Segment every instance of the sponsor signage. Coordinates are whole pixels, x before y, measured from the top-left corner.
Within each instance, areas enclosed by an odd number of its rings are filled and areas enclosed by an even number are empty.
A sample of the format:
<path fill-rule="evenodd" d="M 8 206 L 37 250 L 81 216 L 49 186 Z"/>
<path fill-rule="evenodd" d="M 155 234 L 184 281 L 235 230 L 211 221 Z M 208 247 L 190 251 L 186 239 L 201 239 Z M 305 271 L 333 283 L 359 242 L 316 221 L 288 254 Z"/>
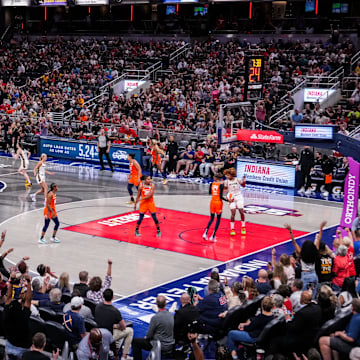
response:
<path fill-rule="evenodd" d="M 320 102 L 320 103 L 324 101 L 335 92 L 335 89 L 330 89 L 310 88 L 305 88 L 304 91 L 304 102 Z"/>
<path fill-rule="evenodd" d="M 334 131 L 334 127 L 333 126 L 321 125 L 317 126 L 307 125 L 295 125 L 295 139 L 304 139 L 325 140 L 333 140 Z"/>
<path fill-rule="evenodd" d="M 40 0 L 39 3 L 40 6 L 67 6 L 67 0 L 63 1 L 59 0 Z"/>
<path fill-rule="evenodd" d="M 295 186 L 296 170 L 294 166 L 277 165 L 273 164 L 261 163 L 249 162 L 251 161 L 237 160 L 237 176 L 240 178 L 245 176 L 247 181 L 255 183 L 260 183 L 264 185 L 274 185 L 278 186 L 294 188 Z"/>
<path fill-rule="evenodd" d="M 360 168 L 360 164 L 350 157 L 348 157 L 349 165 L 349 171 L 347 175 L 345 180 L 344 193 L 344 203 L 343 208 L 340 225 L 344 227 L 348 227 L 351 228 L 353 222 L 357 216 L 358 208 L 359 186 Z"/>
<path fill-rule="evenodd" d="M 237 132 L 237 140 L 240 141 L 262 142 L 271 143 L 284 143 L 283 137 L 284 136 L 275 131 L 271 131 L 251 130 L 243 130 L 239 129 Z"/>
<path fill-rule="evenodd" d="M 109 4 L 109 0 L 75 0 L 75 5 L 83 6 L 100 5 L 107 5 Z"/>
<path fill-rule="evenodd" d="M 142 86 L 147 81 L 130 80 L 125 80 L 124 83 L 124 91 L 125 91 L 129 92 L 134 90 L 140 86 Z"/>
<path fill-rule="evenodd" d="M 84 142 L 74 141 L 58 140 L 57 138 L 41 137 L 40 148 L 40 152 L 56 158 L 64 158 L 74 160 L 80 160 L 98 163 L 100 162 L 99 160 L 96 142 L 82 143 Z M 141 147 L 112 145 L 110 149 L 109 155 L 113 164 L 120 165 L 128 165 L 127 157 L 128 153 L 134 153 L 137 161 L 141 164 L 142 162 L 142 156 L 143 150 Z M 106 165 L 106 159 L 104 159 L 105 163 Z"/>

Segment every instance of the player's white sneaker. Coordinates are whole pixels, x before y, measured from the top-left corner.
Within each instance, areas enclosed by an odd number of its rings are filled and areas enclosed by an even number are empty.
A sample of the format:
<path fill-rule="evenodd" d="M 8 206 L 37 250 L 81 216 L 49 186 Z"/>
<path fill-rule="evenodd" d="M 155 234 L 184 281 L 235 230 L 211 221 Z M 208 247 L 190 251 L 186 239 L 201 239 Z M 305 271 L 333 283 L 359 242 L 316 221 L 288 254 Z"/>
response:
<path fill-rule="evenodd" d="M 204 232 L 204 235 L 203 233 L 202 237 L 206 242 L 208 240 L 207 233 L 208 232 Z"/>
<path fill-rule="evenodd" d="M 48 241 L 44 238 L 40 238 L 38 242 L 42 244 L 48 244 Z"/>
<path fill-rule="evenodd" d="M 30 197 L 33 202 L 36 202 L 36 194 L 34 193 L 35 194 L 30 194 Z"/>
<path fill-rule="evenodd" d="M 329 192 L 328 191 L 324 191 L 323 194 L 323 196 L 328 197 L 329 196 Z"/>
<path fill-rule="evenodd" d="M 310 188 L 305 191 L 305 195 L 311 195 L 312 192 Z"/>
<path fill-rule="evenodd" d="M 55 243 L 60 243 L 61 241 L 57 238 L 53 236 L 52 236 L 50 240 Z"/>
<path fill-rule="evenodd" d="M 299 194 L 304 194 L 305 193 L 305 189 L 303 188 L 300 189 L 296 192 Z"/>
<path fill-rule="evenodd" d="M 215 243 L 216 241 L 216 236 L 214 234 L 210 237 L 210 241 Z"/>

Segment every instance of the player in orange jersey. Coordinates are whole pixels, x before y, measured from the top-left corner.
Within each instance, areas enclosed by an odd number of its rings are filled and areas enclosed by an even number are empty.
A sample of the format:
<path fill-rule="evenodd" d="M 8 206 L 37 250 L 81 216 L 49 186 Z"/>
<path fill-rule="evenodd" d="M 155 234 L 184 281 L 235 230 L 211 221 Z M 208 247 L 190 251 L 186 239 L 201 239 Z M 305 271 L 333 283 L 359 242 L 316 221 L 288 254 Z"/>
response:
<path fill-rule="evenodd" d="M 140 200 L 139 214 L 139 218 L 137 222 L 135 233 L 136 236 L 140 236 L 139 229 L 141 223 L 144 217 L 146 212 L 149 211 L 156 225 L 157 229 L 157 237 L 161 236 L 160 228 L 159 226 L 159 222 L 156 216 L 156 209 L 153 197 L 155 189 L 155 185 L 151 183 L 151 179 L 150 176 L 143 175 L 141 179 L 142 181 L 140 184 L 138 191 L 138 196 L 137 196 L 134 208 L 136 211 L 136 205 Z"/>
<path fill-rule="evenodd" d="M 215 226 L 214 231 L 210 238 L 210 241 L 216 242 L 216 233 L 219 227 L 221 219 L 223 204 L 223 195 L 224 185 L 222 181 L 222 174 L 218 173 L 214 175 L 214 181 L 210 185 L 209 190 L 209 194 L 212 195 L 210 206 L 210 211 L 211 217 L 208 224 L 206 229 L 203 235 L 203 240 L 208 240 L 207 234 L 211 225 L 214 220 L 216 214 L 217 220 Z"/>
<path fill-rule="evenodd" d="M 55 205 L 56 207 L 56 194 L 58 190 L 58 187 L 56 183 L 51 183 L 50 188 L 46 198 L 46 204 L 44 210 L 45 223 L 43 228 L 42 231 L 41 238 L 39 239 L 39 243 L 45 244 L 49 244 L 48 243 L 44 238 L 45 234 L 50 223 L 50 220 L 53 220 L 55 224 L 52 237 L 51 236 L 51 241 L 52 241 L 59 244 L 60 240 L 56 238 L 56 234 L 59 227 L 59 221 L 57 215 Z"/>
<path fill-rule="evenodd" d="M 160 155 L 165 155 L 165 153 L 158 145 L 156 139 L 153 139 L 151 143 L 151 157 L 152 155 L 151 161 L 150 176 L 152 179 L 153 175 L 153 168 L 156 167 L 161 174 L 163 178 L 163 184 L 166 185 L 167 181 L 166 176 L 164 172 L 161 172 L 161 159 Z"/>
<path fill-rule="evenodd" d="M 132 188 L 134 186 L 135 186 L 137 190 L 138 188 L 142 174 L 141 173 L 141 168 L 139 164 L 135 158 L 135 154 L 133 153 L 129 153 L 127 158 L 129 162 L 130 173 L 128 176 L 128 190 L 130 197 L 130 201 L 126 202 L 129 204 L 135 204 Z"/>

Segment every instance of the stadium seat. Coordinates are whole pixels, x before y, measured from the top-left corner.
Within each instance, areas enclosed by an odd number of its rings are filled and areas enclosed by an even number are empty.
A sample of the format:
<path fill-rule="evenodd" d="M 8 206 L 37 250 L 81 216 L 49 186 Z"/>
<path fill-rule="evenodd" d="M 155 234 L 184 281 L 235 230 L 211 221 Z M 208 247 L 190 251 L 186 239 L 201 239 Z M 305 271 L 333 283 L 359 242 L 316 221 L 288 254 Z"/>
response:
<path fill-rule="evenodd" d="M 84 305 L 90 308 L 91 311 L 94 316 L 95 314 L 95 309 L 97 304 L 92 300 L 90 299 L 84 298 Z"/>
<path fill-rule="evenodd" d="M 0 336 L 4 336 L 5 335 L 5 331 L 3 323 L 3 317 L 4 307 L 2 306 L 0 306 Z"/>
<path fill-rule="evenodd" d="M 45 321 L 44 320 L 40 318 L 35 316 L 31 316 L 30 319 L 30 328 L 31 336 L 32 336 L 38 332 L 46 333 Z"/>
<path fill-rule="evenodd" d="M 39 307 L 39 309 L 40 317 L 45 321 L 56 321 L 56 314 L 53 310 L 41 307 Z"/>
<path fill-rule="evenodd" d="M 64 346 L 65 342 L 67 339 L 66 332 L 63 326 L 56 322 L 52 321 L 47 321 L 45 324 L 47 334 L 53 348 L 57 348 L 62 349 Z"/>
<path fill-rule="evenodd" d="M 85 327 L 87 332 L 90 332 L 91 329 L 96 328 L 98 327 L 97 323 L 94 320 L 90 319 L 86 319 L 84 320 L 85 324 Z"/>
<path fill-rule="evenodd" d="M 246 321 L 250 318 L 254 316 L 259 308 L 260 308 L 261 302 L 266 295 L 259 295 L 253 300 L 248 301 L 245 305 L 237 306 L 229 310 L 224 320 L 223 326 L 225 331 L 229 331 L 232 330 L 237 329 L 239 324 Z"/>
<path fill-rule="evenodd" d="M 344 330 L 346 326 L 349 322 L 352 316 L 352 311 L 347 311 L 345 312 L 341 312 L 335 316 L 336 317 L 330 320 L 329 320 L 320 328 L 315 337 L 314 344 L 315 345 L 317 345 L 319 340 L 321 336 L 327 336 L 336 331 L 339 331 Z"/>
<path fill-rule="evenodd" d="M 256 343 L 239 342 L 244 348 L 245 354 L 245 358 L 251 358 L 251 356 L 256 357 L 255 352 L 256 349 L 261 349 L 265 351 L 265 354 L 269 346 L 271 340 L 274 336 L 278 336 L 284 333 L 286 329 L 286 323 L 285 318 L 284 316 L 276 318 L 271 321 L 265 326 L 257 340 Z"/>
<path fill-rule="evenodd" d="M 62 294 L 61 301 L 62 302 L 65 304 L 70 303 L 71 301 L 71 294 L 67 293 L 63 293 L 65 294 Z"/>

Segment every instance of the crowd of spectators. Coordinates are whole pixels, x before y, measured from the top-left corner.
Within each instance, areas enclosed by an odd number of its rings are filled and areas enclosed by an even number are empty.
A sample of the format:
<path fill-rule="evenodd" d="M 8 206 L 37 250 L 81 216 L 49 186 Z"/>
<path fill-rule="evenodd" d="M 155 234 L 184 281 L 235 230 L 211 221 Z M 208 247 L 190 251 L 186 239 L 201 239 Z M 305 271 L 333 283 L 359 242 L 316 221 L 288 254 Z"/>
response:
<path fill-rule="evenodd" d="M 269 358 L 296 359 L 303 354 L 313 354 L 313 359 L 337 359 L 336 351 L 347 358 L 356 359 L 360 348 L 360 285 L 357 279 L 360 268 L 360 216 L 350 229 L 338 229 L 331 248 L 322 241 L 323 229 L 327 222 L 322 223 L 314 241 L 307 240 L 300 246 L 295 239 L 290 225 L 285 225 L 289 232 L 295 250 L 291 255 L 282 253 L 278 259 L 274 248 L 267 269 L 259 269 L 257 280 L 245 275 L 229 283 L 227 277 L 220 274 L 217 268 L 212 269 L 202 297 L 195 288 L 190 287 L 181 295 L 179 304 L 168 309 L 165 296 L 159 295 L 156 300 L 155 315 L 151 318 L 145 338 L 136 337 L 136 333 L 112 302 L 114 294 L 111 288 L 113 262 L 109 260 L 104 282 L 98 275 L 90 278 L 87 271 L 80 271 L 78 284 L 70 285 L 68 273 L 57 275 L 47 266 L 41 263 L 37 268 L 37 274 L 30 274 L 26 256 L 9 270 L 2 262 L 0 270 L 1 276 L 2 328 L 5 332 L 7 356 L 12 359 L 45 359 L 44 350 L 53 351 L 52 359 L 56 360 L 59 355 L 59 338 L 66 339 L 79 360 L 92 359 L 93 353 L 98 354 L 98 359 L 107 359 L 109 355 L 118 358 L 139 360 L 143 358 L 142 350 L 153 351 L 155 357 L 204 360 L 202 339 L 215 339 L 220 347 L 227 346 L 220 352 L 227 353 L 227 359 L 247 358 L 246 347 L 256 343 L 262 332 L 275 324 L 283 326 L 270 334 L 271 341 L 261 345 Z M 332 334 L 326 332 L 327 325 L 346 316 L 346 321 Z M 40 331 L 42 323 L 48 331 L 47 337 Z M 5 241 L 5 231 L 1 236 L 1 246 Z M 243 319 L 239 324 L 236 319 Z"/>

